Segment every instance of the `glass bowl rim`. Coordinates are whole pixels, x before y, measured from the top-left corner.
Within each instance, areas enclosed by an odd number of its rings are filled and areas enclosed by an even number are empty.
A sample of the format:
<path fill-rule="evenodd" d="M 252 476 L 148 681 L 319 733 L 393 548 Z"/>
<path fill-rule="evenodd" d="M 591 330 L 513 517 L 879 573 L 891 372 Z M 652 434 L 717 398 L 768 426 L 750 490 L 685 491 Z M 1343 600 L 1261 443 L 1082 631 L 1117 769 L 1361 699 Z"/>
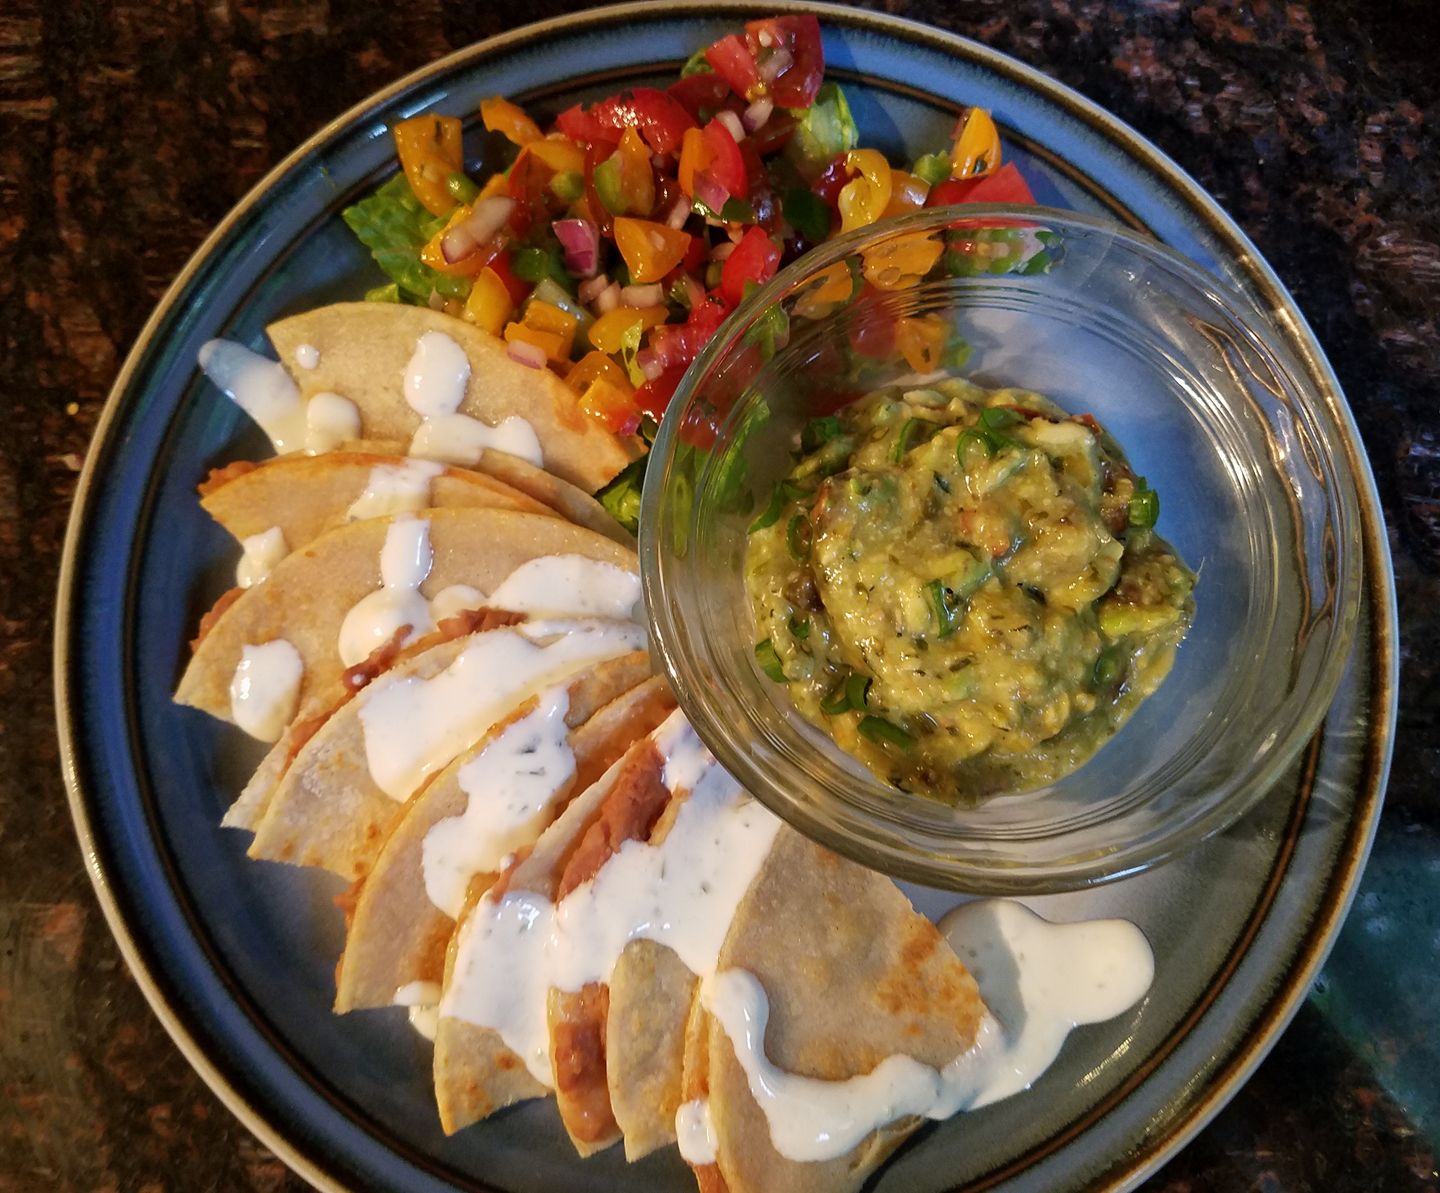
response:
<path fill-rule="evenodd" d="M 658 658 L 681 706 L 708 748 L 763 803 L 793 827 L 830 848 L 896 877 L 986 895 L 1046 894 L 1101 885 L 1158 865 L 1232 825 L 1263 797 L 1312 736 L 1333 699 L 1350 654 L 1362 602 L 1364 555 L 1359 543 L 1360 511 L 1354 479 L 1332 452 L 1325 452 L 1324 507 L 1336 527 L 1333 589 L 1338 598 L 1314 681 L 1305 697 L 1293 696 L 1279 708 L 1290 708 L 1289 728 L 1244 781 L 1197 815 L 1153 835 L 1142 844 L 1035 864 L 927 853 L 891 834 L 859 840 L 803 802 L 746 779 L 755 771 L 743 749 L 733 747 L 692 676 L 665 593 L 665 557 L 656 528 L 680 424 L 697 395 L 698 384 L 759 315 L 810 277 L 870 244 L 910 232 L 943 229 L 955 221 L 1022 220 L 1113 240 L 1135 256 L 1168 270 L 1212 303 L 1225 320 L 1263 346 L 1302 400 L 1303 412 L 1330 443 L 1343 436 L 1343 426 L 1306 370 L 1294 329 L 1251 296 L 1159 241 L 1108 219 L 1036 205 L 993 204 L 926 208 L 843 233 L 802 255 L 742 301 L 685 372 L 656 434 L 642 492 L 639 537 L 640 567 L 652 655 Z"/>

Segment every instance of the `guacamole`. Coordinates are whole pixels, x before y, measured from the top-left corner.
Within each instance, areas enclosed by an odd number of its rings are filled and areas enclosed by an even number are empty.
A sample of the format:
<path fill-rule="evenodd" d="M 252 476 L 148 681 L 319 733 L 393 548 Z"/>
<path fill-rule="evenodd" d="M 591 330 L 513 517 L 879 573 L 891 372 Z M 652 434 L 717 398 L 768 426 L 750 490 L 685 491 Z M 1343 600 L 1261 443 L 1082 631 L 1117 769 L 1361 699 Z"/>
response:
<path fill-rule="evenodd" d="M 1041 785 L 1079 767 L 1160 684 L 1191 621 L 1194 576 L 1156 531 L 1159 497 L 1128 465 L 1117 445 L 1090 416 L 1071 416 L 1040 395 L 1017 389 L 985 390 L 957 377 L 880 390 L 804 427 L 793 468 L 751 527 L 745 574 L 756 625 L 756 661 L 771 678 L 786 684 L 799 710 L 880 776 L 899 787 L 954 803 Z"/>

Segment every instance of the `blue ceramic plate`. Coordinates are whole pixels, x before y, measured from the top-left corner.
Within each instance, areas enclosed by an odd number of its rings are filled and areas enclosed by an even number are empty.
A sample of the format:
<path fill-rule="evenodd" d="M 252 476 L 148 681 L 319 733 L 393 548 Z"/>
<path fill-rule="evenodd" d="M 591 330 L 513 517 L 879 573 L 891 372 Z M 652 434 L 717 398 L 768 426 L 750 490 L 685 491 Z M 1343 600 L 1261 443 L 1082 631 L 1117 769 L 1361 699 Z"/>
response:
<path fill-rule="evenodd" d="M 115 386 L 83 476 L 67 543 L 56 643 L 60 730 L 74 815 L 96 888 L 128 962 L 183 1052 L 247 1126 L 318 1187 L 364 1190 L 694 1188 L 673 1149 L 630 1168 L 615 1149 L 583 1163 L 575 1158 L 548 1103 L 531 1103 L 448 1139 L 440 1132 L 429 1086 L 429 1049 L 393 1011 L 332 1016 L 332 970 L 343 935 L 327 877 L 244 859 L 244 838 L 215 826 L 257 756 L 227 727 L 169 701 L 191 634 L 234 562 L 234 548 L 200 510 L 193 488 L 211 466 L 268 451 L 258 431 L 196 376 L 196 348 L 222 334 L 260 347 L 263 325 L 280 315 L 358 294 L 378 279 L 337 214 L 395 168 L 388 123 L 424 110 L 473 114 L 481 97 L 500 92 L 542 113 L 631 84 L 667 80 L 691 51 L 742 20 L 785 4 L 612 7 L 525 29 L 458 53 L 402 81 L 325 129 L 274 171 L 212 235 L 152 316 Z M 1377 498 L 1353 422 L 1327 364 L 1289 296 L 1231 220 L 1156 148 L 1073 92 L 981 46 L 894 18 L 821 7 L 829 72 L 845 85 L 865 143 L 907 153 L 944 144 L 960 103 L 993 109 L 1010 152 L 1043 202 L 1108 215 L 1153 234 L 1277 311 L 1348 436 L 1348 455 L 1364 514 L 1369 588 L 1358 644 L 1332 712 L 1301 761 L 1243 824 L 1176 863 L 1098 891 L 1032 901 L 1054 919 L 1120 914 L 1141 923 L 1156 949 L 1159 976 L 1151 995 L 1126 1018 L 1076 1033 L 1055 1068 L 1028 1094 L 923 1131 L 878 1178 L 878 1190 L 1061 1189 L 1132 1184 L 1180 1147 L 1235 1091 L 1297 1008 L 1343 917 L 1369 844 L 1388 767 L 1395 698 L 1395 604 Z"/>

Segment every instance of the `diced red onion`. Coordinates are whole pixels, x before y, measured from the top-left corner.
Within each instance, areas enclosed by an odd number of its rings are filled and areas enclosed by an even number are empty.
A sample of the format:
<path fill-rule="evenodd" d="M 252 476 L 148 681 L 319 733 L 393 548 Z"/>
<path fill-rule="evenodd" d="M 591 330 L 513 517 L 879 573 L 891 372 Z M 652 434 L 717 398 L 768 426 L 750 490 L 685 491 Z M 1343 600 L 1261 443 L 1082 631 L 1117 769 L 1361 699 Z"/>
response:
<path fill-rule="evenodd" d="M 701 172 L 696 174 L 694 182 L 695 197 L 718 216 L 730 196 L 728 191 L 722 186 L 709 173 Z"/>
<path fill-rule="evenodd" d="M 664 372 L 664 365 L 657 353 L 652 350 L 647 349 L 638 353 L 636 357 L 636 364 L 647 379 L 653 381 L 659 378 Z"/>
<path fill-rule="evenodd" d="M 693 277 L 686 274 L 683 279 L 691 311 L 695 309 L 704 303 L 706 296 L 704 287 Z"/>
<path fill-rule="evenodd" d="M 621 288 L 618 283 L 613 281 L 592 300 L 592 307 L 597 314 L 603 315 L 619 307 L 621 298 Z"/>
<path fill-rule="evenodd" d="M 581 219 L 565 219 L 552 222 L 552 227 L 563 248 L 566 267 L 581 278 L 592 278 L 598 269 L 599 253 L 599 236 L 597 227 L 592 221 Z"/>
<path fill-rule="evenodd" d="M 579 284 L 577 291 L 578 299 L 583 303 L 590 303 L 612 283 L 607 274 L 602 273 L 597 276 L 589 278 Z"/>
<path fill-rule="evenodd" d="M 454 264 L 468 257 L 494 236 L 506 223 L 514 209 L 514 199 L 502 196 L 492 196 L 477 201 L 470 215 L 447 230 L 441 240 L 441 253 L 448 264 Z"/>
<path fill-rule="evenodd" d="M 545 369 L 547 362 L 546 353 L 536 345 L 522 340 L 514 340 L 507 343 L 507 355 L 512 359 L 523 365 L 538 369 Z"/>
<path fill-rule="evenodd" d="M 722 109 L 715 114 L 715 120 L 722 124 L 730 133 L 737 143 L 745 138 L 745 129 L 739 116 L 727 109 Z"/>
<path fill-rule="evenodd" d="M 793 57 L 790 51 L 782 46 L 775 46 L 772 53 L 766 56 L 759 63 L 759 72 L 763 81 L 768 84 L 774 82 L 776 78 L 793 64 Z"/>
<path fill-rule="evenodd" d="M 725 241 L 713 247 L 709 254 L 709 260 L 722 262 L 728 258 L 734 251 L 736 242 L 732 241 Z"/>
<path fill-rule="evenodd" d="M 762 96 L 751 103 L 741 117 L 741 122 L 745 130 L 750 133 L 754 133 L 767 123 L 774 110 L 774 101 L 767 96 Z"/>
<path fill-rule="evenodd" d="M 433 310 L 443 310 L 445 303 L 445 298 L 437 291 L 432 289 L 427 300 L 428 307 Z"/>
<path fill-rule="evenodd" d="M 663 287 L 658 283 L 625 286 L 621 291 L 620 298 L 621 304 L 628 307 L 641 308 L 659 306 L 664 300 Z"/>
<path fill-rule="evenodd" d="M 674 230 L 682 229 L 691 212 L 691 205 L 689 200 L 682 195 L 675 203 L 667 216 L 665 221 L 668 227 Z"/>

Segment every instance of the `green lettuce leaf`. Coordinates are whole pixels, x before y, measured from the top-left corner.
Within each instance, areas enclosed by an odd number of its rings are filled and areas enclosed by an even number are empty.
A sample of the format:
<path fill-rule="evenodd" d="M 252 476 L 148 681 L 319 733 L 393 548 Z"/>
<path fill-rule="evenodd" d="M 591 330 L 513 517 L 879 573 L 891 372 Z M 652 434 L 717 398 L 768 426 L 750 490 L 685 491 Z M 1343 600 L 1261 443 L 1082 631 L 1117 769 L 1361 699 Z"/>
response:
<path fill-rule="evenodd" d="M 812 182 L 834 157 L 858 146 L 858 131 L 845 96 L 838 84 L 829 81 L 821 86 L 811 107 L 793 113 L 797 119 L 796 129 L 786 148 L 785 155 L 808 182 Z"/>
<path fill-rule="evenodd" d="M 649 454 L 647 453 L 634 461 L 599 491 L 596 495 L 602 506 L 623 526 L 632 533 L 638 532 L 642 488 Z"/>
<path fill-rule="evenodd" d="M 401 301 L 424 304 L 434 290 L 443 296 L 462 298 L 468 294 L 470 283 L 468 279 L 445 275 L 425 265 L 419 258 L 420 251 L 444 222 L 443 217 L 434 217 L 421 205 L 402 174 L 396 174 L 371 195 L 342 211 L 342 218 L 359 240 L 368 248 L 379 267 L 397 285 Z"/>

